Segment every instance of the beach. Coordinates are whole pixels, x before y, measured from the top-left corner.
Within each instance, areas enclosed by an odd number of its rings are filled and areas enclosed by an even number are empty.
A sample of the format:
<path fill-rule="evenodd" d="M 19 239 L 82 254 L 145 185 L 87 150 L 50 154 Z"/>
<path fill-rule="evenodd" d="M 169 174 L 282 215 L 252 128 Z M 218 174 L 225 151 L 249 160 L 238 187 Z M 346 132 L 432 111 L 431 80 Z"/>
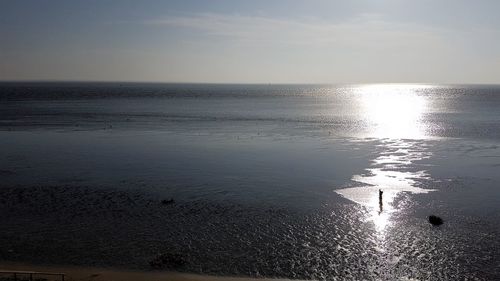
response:
<path fill-rule="evenodd" d="M 151 281 L 155 280 L 188 281 L 252 281 L 257 279 L 252 278 L 232 277 L 227 277 L 207 276 L 191 274 L 171 272 L 155 272 L 133 271 L 107 268 L 89 267 L 60 266 L 23 265 L 19 264 L 0 263 L 0 271 L 10 272 L 19 271 L 18 277 L 26 277 L 21 272 L 65 273 L 65 280 L 69 281 L 84 280 L 107 281 Z M 288 279 L 268 279 L 260 278 L 256 280 L 269 281 L 284 281 Z M 34 277 L 43 278 L 52 278 L 42 274 L 34 274 Z M 0 277 L 9 277 L 9 274 L 0 274 Z M 54 276 L 54 280 L 60 280 L 60 276 Z"/>
<path fill-rule="evenodd" d="M 123 274 L 145 278 L 234 278 L 271 278 L 329 280 L 459 280 L 466 276 L 471 279 L 494 280 L 500 278 L 499 177 L 500 141 L 500 87 L 484 85 L 256 85 L 108 83 L 2 83 L 0 109 L 0 214 L 0 262 L 4 265 L 14 264 L 55 266 L 54 271 L 72 270 L 82 278 L 93 274 Z M 434 227 L 428 219 L 432 214 L 441 217 L 445 223 Z M 45 267 L 22 266 L 18 269 L 41 270 Z"/>

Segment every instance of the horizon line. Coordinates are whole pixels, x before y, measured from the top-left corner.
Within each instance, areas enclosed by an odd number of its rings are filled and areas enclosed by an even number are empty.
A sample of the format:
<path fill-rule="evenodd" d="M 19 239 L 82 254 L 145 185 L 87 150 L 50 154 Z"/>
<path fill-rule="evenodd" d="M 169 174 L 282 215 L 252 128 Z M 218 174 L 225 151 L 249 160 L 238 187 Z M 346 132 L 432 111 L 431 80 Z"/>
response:
<path fill-rule="evenodd" d="M 177 81 L 141 80 L 136 81 L 116 80 L 69 80 L 64 79 L 60 80 L 56 79 L 29 79 L 25 80 L 21 79 L 14 79 L 8 80 L 0 79 L 0 83 L 107 83 L 130 84 L 188 84 L 211 85 L 381 85 L 385 84 L 404 85 L 483 85 L 500 86 L 500 82 L 493 83 L 489 82 L 488 83 L 482 82 L 318 82 L 314 83 L 310 82 L 204 82 L 196 81 L 192 82 L 188 81 Z"/>

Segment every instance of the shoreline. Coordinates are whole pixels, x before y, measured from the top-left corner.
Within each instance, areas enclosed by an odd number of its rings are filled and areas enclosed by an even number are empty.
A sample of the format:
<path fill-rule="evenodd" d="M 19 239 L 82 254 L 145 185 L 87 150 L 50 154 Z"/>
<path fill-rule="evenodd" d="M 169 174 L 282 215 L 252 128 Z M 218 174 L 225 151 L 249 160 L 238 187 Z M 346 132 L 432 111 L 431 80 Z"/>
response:
<path fill-rule="evenodd" d="M 115 268 L 72 266 L 44 265 L 36 265 L 6 262 L 0 261 L 0 271 L 29 271 L 51 273 L 65 273 L 65 281 L 80 280 L 105 281 L 153 281 L 165 280 L 174 281 L 257 281 L 287 281 L 291 279 L 258 278 L 229 276 L 218 276 L 204 275 L 189 273 L 183 273 L 171 271 L 147 271 L 131 270 Z M 2 274 L 0 277 L 9 277 Z"/>

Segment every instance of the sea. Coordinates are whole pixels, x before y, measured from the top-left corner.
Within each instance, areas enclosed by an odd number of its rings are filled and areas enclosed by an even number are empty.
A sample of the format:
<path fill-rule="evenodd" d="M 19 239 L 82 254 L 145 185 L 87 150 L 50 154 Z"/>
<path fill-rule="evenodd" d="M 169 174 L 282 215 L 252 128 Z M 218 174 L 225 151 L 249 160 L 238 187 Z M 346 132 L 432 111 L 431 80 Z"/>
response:
<path fill-rule="evenodd" d="M 97 266 L 138 270 L 163 270 L 212 275 L 327 280 L 500 280 L 500 85 L 383 84 L 331 85 L 110 83 L 98 82 L 0 82 L 0 262 L 51 265 Z M 443 222 L 440 226 L 428 223 L 431 215 L 440 217 Z"/>

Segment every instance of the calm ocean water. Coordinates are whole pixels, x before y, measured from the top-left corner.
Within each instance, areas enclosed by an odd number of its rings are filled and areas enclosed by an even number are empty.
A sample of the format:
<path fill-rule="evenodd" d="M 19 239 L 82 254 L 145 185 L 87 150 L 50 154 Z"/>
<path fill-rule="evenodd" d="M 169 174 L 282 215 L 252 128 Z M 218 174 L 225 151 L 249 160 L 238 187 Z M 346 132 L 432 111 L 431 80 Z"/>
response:
<path fill-rule="evenodd" d="M 40 263 L 115 266 L 148 270 L 152 268 L 212 274 L 316 279 L 427 280 L 500 279 L 500 86 L 377 84 L 373 85 L 238 85 L 106 83 L 0 83 L 0 214 L 0 260 Z M 441 227 L 433 227 L 427 221 L 427 215 L 439 215 L 446 221 Z M 175 204 L 162 204 L 160 200 L 174 198 Z M 383 190 L 383 200 L 379 202 L 379 190 Z"/>

